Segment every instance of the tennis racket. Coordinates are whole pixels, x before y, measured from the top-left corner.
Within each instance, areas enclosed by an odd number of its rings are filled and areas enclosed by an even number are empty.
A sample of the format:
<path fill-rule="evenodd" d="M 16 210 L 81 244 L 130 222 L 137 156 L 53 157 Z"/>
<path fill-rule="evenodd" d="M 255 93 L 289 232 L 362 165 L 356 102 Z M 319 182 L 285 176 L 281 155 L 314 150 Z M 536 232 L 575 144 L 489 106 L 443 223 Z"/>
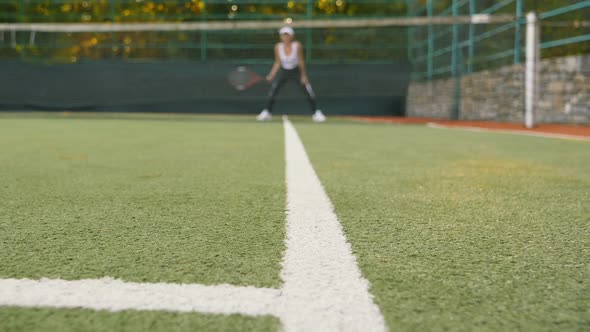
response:
<path fill-rule="evenodd" d="M 243 91 L 248 89 L 252 87 L 261 82 L 266 81 L 263 77 L 244 66 L 239 66 L 231 72 L 228 77 L 229 82 L 235 89 L 239 91 Z"/>

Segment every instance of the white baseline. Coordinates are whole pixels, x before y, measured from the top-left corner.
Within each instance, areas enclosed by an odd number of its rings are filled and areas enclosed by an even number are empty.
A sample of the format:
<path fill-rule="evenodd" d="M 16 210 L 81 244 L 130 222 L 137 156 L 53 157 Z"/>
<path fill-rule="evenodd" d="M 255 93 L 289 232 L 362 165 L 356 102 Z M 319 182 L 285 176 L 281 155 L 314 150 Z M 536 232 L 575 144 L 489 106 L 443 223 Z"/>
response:
<path fill-rule="evenodd" d="M 285 285 L 280 289 L 216 285 L 123 282 L 110 278 L 69 281 L 46 279 L 37 280 L 23 279 L 0 279 L 0 306 L 71 308 L 82 308 L 113 311 L 130 310 L 146 310 L 224 314 L 240 314 L 254 316 L 270 315 L 280 318 L 283 331 L 386 331 L 387 327 L 380 311 L 369 292 L 369 283 L 363 277 L 331 203 L 313 168 L 302 143 L 293 125 L 286 118 L 284 122 L 286 158 L 287 200 L 286 220 L 287 224 L 286 248 L 281 275 Z"/>

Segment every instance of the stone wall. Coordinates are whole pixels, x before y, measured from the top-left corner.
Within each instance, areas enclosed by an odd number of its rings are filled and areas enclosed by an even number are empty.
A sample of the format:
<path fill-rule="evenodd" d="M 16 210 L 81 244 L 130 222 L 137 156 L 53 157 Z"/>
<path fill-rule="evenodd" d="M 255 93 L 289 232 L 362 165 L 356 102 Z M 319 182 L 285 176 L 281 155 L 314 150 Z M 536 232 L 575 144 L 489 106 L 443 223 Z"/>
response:
<path fill-rule="evenodd" d="M 590 123 L 590 55 L 543 60 L 541 65 L 540 86 L 540 94 L 536 115 L 536 121 L 542 123 Z M 519 64 L 488 71 L 483 71 L 463 76 L 461 80 L 461 105 L 460 120 L 491 120 L 509 122 L 523 122 L 525 92 L 524 83 L 525 75 L 524 64 Z M 407 116 L 449 119 L 454 105 L 455 83 L 453 79 L 442 79 L 429 82 L 414 82 L 410 84 L 407 99 Z"/>

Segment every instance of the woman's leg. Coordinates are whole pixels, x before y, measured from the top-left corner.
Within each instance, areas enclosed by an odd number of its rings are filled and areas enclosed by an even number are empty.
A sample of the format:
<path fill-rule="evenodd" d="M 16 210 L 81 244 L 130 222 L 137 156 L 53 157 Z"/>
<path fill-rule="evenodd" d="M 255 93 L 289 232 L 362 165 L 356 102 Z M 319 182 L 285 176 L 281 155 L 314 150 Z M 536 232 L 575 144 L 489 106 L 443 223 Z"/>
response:
<path fill-rule="evenodd" d="M 305 84 L 301 84 L 300 79 L 301 73 L 300 75 L 300 70 L 299 68 L 295 68 L 292 73 L 291 78 L 294 79 L 301 88 L 303 92 L 306 96 L 311 109 L 312 113 L 316 111 L 317 107 L 315 98 L 315 94 L 310 83 Z"/>
<path fill-rule="evenodd" d="M 280 69 L 277 79 L 274 80 L 269 91 L 268 97 L 268 101 L 266 109 L 270 112 L 272 112 L 272 107 L 273 107 L 277 96 L 280 90 L 284 85 L 288 81 L 292 80 L 296 82 L 296 84 L 302 88 L 302 90 L 306 96 L 311 109 L 312 113 L 316 111 L 317 107 L 315 97 L 311 84 L 300 84 L 300 72 L 299 67 L 291 70 Z"/>
<path fill-rule="evenodd" d="M 272 112 L 272 108 L 275 102 L 276 96 L 280 90 L 289 79 L 290 77 L 291 76 L 286 74 L 284 69 L 280 69 L 278 76 L 271 84 L 271 87 L 268 94 L 268 102 L 266 108 L 269 112 Z"/>
<path fill-rule="evenodd" d="M 315 98 L 315 94 L 310 83 L 304 84 L 299 84 L 303 89 L 303 90 L 307 97 L 308 102 L 310 106 L 312 113 L 316 111 L 317 110 L 317 106 Z"/>

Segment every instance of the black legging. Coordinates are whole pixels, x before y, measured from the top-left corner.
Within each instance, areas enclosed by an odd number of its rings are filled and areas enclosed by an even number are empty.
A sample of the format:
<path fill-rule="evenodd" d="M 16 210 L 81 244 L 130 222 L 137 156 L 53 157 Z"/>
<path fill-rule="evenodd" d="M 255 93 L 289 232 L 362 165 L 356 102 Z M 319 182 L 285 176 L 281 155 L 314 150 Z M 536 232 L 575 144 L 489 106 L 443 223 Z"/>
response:
<path fill-rule="evenodd" d="M 296 68 L 290 70 L 281 68 L 276 79 L 272 83 L 268 96 L 269 98 L 268 103 L 266 109 L 270 112 L 272 112 L 272 108 L 275 102 L 275 98 L 279 91 L 284 85 L 288 80 L 293 80 L 301 87 L 303 91 L 306 95 L 310 106 L 313 113 L 317 109 L 316 106 L 315 95 L 310 84 L 309 83 L 304 85 L 300 83 L 300 70 L 297 66 Z"/>

